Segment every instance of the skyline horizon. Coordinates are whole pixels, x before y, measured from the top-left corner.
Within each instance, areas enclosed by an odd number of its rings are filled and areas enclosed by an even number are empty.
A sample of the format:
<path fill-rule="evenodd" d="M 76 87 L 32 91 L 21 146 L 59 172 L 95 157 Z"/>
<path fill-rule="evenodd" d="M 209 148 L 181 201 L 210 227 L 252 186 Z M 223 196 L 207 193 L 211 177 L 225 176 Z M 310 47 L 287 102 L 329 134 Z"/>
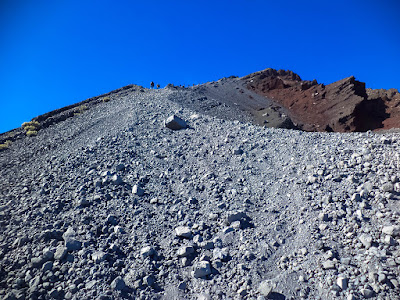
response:
<path fill-rule="evenodd" d="M 177 0 L 174 4 L 156 0 L 151 3 L 134 3 L 127 1 L 112 3 L 104 0 L 81 2 L 77 0 L 58 2 L 39 0 L 34 3 L 9 0 L 0 2 L 0 45 L 0 87 L 2 91 L 0 117 L 0 133 L 6 132 L 41 114 L 100 95 L 130 84 L 149 86 L 152 80 L 163 87 L 170 83 L 177 85 L 188 85 L 204 83 L 231 76 L 244 76 L 268 68 L 290 70 L 297 74 L 304 80 L 316 80 L 320 83 L 329 84 L 353 75 L 358 81 L 365 82 L 367 88 L 400 90 L 400 78 L 396 75 L 400 66 L 400 42 L 397 30 L 400 26 L 396 13 L 400 6 L 395 0 L 387 0 L 377 3 L 371 0 L 339 0 L 333 3 L 312 0 L 306 4 L 293 0 L 282 3 L 259 0 L 245 2 L 238 0 L 195 3 Z"/>

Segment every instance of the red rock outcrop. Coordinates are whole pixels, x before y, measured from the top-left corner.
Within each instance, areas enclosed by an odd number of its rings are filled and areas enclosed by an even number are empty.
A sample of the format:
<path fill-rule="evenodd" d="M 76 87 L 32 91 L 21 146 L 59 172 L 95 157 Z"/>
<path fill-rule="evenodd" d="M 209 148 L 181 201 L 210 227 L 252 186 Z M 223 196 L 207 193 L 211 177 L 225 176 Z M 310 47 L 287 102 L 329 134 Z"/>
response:
<path fill-rule="evenodd" d="M 310 81 L 301 80 L 300 76 L 291 71 L 268 69 L 242 77 L 247 83 L 247 88 L 272 100 L 289 111 L 289 117 L 303 129 L 309 131 L 330 131 L 341 132 L 374 130 L 396 128 L 400 128 L 400 95 L 396 89 L 384 90 L 376 90 L 366 89 L 364 83 L 358 81 L 352 76 L 338 81 L 328 85 L 318 84 L 316 80 Z"/>

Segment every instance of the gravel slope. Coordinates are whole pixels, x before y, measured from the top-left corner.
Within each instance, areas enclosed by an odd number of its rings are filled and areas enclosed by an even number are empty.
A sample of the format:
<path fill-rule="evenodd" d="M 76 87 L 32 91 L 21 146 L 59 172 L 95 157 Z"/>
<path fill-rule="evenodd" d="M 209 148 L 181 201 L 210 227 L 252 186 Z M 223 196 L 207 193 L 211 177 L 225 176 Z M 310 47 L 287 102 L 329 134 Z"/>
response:
<path fill-rule="evenodd" d="M 399 299 L 399 225 L 398 133 L 380 135 L 369 133 L 307 133 L 299 131 L 258 127 L 253 125 L 199 114 L 170 100 L 175 95 L 173 90 L 164 89 L 155 91 L 135 92 L 106 103 L 102 103 L 79 115 L 39 131 L 38 136 L 18 140 L 7 150 L 0 153 L 1 179 L 0 234 L 0 299 L 320 299 Z M 174 113 L 188 121 L 189 128 L 176 131 L 164 127 L 164 120 Z"/>

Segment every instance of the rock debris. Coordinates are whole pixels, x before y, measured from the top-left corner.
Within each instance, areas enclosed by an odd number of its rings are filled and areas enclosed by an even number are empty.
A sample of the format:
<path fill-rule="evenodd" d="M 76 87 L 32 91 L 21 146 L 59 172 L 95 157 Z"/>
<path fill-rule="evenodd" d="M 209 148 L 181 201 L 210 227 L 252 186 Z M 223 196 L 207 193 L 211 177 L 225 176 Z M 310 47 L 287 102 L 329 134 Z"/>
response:
<path fill-rule="evenodd" d="M 395 133 L 309 133 L 291 130 L 258 127 L 245 122 L 226 120 L 189 109 L 179 101 L 180 90 L 163 89 L 151 91 L 132 91 L 74 117 L 40 130 L 36 137 L 19 139 L 6 151 L 0 153 L 1 176 L 0 185 L 0 299 L 318 299 L 398 299 L 400 292 L 399 165 L 398 155 L 400 149 L 399 136 Z M 164 121 L 175 115 L 186 123 L 180 130 L 171 130 Z"/>

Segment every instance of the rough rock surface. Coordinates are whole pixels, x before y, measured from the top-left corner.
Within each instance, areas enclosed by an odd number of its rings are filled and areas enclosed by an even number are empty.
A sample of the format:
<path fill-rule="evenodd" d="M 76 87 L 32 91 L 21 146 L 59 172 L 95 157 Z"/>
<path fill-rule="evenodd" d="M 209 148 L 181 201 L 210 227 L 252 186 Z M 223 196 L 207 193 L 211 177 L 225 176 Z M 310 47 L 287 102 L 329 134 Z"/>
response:
<path fill-rule="evenodd" d="M 132 90 L 107 102 L 99 103 L 83 113 L 41 129 L 35 137 L 16 139 L 9 149 L 0 153 L 0 299 L 316 299 L 397 299 L 400 292 L 399 170 L 400 135 L 393 133 L 322 133 L 260 127 L 244 122 L 218 118 L 187 106 L 183 97 L 193 89 Z M 172 114 L 187 120 L 189 127 L 178 131 L 165 128 L 164 121 Z M 244 112 L 239 118 L 248 117 Z"/>
<path fill-rule="evenodd" d="M 382 129 L 400 128 L 400 94 L 396 89 L 384 90 L 378 90 L 366 89 L 364 83 L 358 81 L 352 76 L 328 85 L 318 84 L 316 80 L 310 81 L 301 80 L 300 76 L 291 71 L 268 69 L 241 78 L 246 81 L 249 89 L 267 97 L 287 109 L 290 117 L 301 128 L 308 131 L 333 131 L 337 132 L 356 131 L 364 131 Z"/>

